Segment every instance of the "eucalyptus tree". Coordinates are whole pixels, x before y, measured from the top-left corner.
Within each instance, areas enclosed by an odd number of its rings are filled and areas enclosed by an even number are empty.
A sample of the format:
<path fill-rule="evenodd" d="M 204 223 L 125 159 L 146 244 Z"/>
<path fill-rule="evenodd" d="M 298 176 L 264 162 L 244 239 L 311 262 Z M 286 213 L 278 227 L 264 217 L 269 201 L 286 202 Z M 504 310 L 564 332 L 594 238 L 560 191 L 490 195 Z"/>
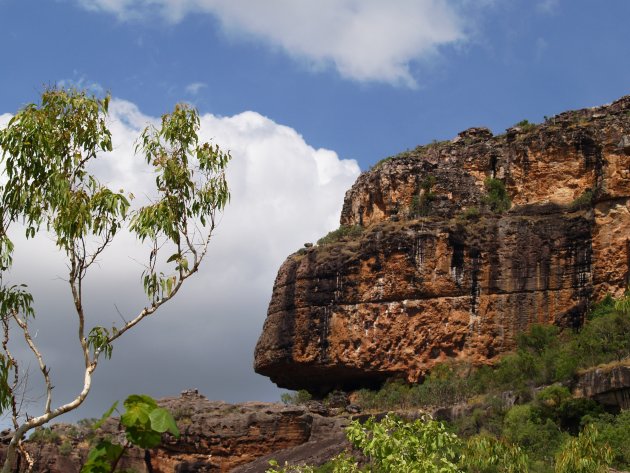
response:
<path fill-rule="evenodd" d="M 93 375 L 101 359 L 111 357 L 114 342 L 174 297 L 187 279 L 197 271 L 206 253 L 216 222 L 215 218 L 230 200 L 225 171 L 230 155 L 215 145 L 200 142 L 198 136 L 200 123 L 197 111 L 186 105 L 177 105 L 172 113 L 163 116 L 159 127 L 149 125 L 138 138 L 136 150 L 155 174 L 155 197 L 147 204 L 135 209 L 131 205 L 133 190 L 112 190 L 89 171 L 94 160 L 107 159 L 107 152 L 112 150 L 112 138 L 106 122 L 110 97 L 98 98 L 82 91 L 50 88 L 44 91 L 38 104 L 31 104 L 18 111 L 0 133 L 1 166 L 3 174 L 0 187 L 0 312 L 2 340 L 0 354 L 0 410 L 10 414 L 14 429 L 2 471 L 6 473 L 15 467 L 19 453 L 30 462 L 22 442 L 28 432 L 81 405 L 90 391 Z M 28 239 L 43 233 L 52 236 L 55 244 L 67 260 L 69 286 L 75 313 L 74 319 L 84 374 L 82 388 L 70 402 L 56 404 L 53 395 L 54 368 L 47 363 L 30 328 L 36 315 L 33 296 L 26 285 L 10 283 L 8 272 L 12 268 L 14 247 L 11 235 L 23 228 Z M 84 302 L 84 283 L 122 231 L 133 232 L 147 250 L 139 277 L 148 301 L 136 313 L 127 315 L 117 327 L 91 326 Z M 20 411 L 20 396 L 24 396 L 25 360 L 19 359 L 13 347 L 16 337 L 24 341 L 34 359 L 45 388 L 42 412 L 33 416 Z"/>

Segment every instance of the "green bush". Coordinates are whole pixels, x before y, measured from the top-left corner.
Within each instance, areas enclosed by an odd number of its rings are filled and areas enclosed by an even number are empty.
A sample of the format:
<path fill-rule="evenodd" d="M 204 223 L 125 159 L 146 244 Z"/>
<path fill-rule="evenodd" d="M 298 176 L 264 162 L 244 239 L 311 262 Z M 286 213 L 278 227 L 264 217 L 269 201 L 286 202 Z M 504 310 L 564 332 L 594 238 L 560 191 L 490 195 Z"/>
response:
<path fill-rule="evenodd" d="M 296 392 L 284 393 L 281 394 L 281 400 L 284 404 L 291 405 L 297 405 L 302 404 L 311 400 L 312 398 L 311 394 L 305 390 L 294 391 Z"/>
<path fill-rule="evenodd" d="M 408 422 L 394 416 L 388 415 L 379 422 L 372 418 L 368 419 L 364 424 L 355 421 L 351 423 L 347 430 L 347 436 L 351 443 L 367 457 L 375 472 L 390 473 L 460 473 L 456 463 L 461 444 L 459 438 L 454 434 L 448 431 L 444 424 L 427 416 L 412 422 Z"/>
<path fill-rule="evenodd" d="M 562 443 L 569 435 L 562 432 L 553 420 L 541 416 L 539 411 L 535 407 L 529 404 L 515 406 L 508 411 L 504 420 L 504 426 L 502 434 L 507 441 L 518 445 L 533 458 L 549 462 Z"/>
<path fill-rule="evenodd" d="M 556 456 L 555 473 L 607 473 L 613 460 L 612 450 L 606 445 L 602 445 L 599 438 L 599 434 L 597 430 L 594 426 L 587 426 L 578 436 L 567 439 L 563 444 L 561 449 Z"/>
<path fill-rule="evenodd" d="M 520 121 L 513 126 L 518 127 L 524 132 L 527 132 L 536 128 L 536 124 L 529 122 L 529 120 L 525 119 Z"/>
<path fill-rule="evenodd" d="M 479 209 L 480 208 L 472 206 L 474 207 L 469 207 L 465 210 L 464 210 L 461 217 L 467 220 L 474 220 L 479 218 L 481 214 Z"/>
<path fill-rule="evenodd" d="M 630 469 L 630 410 L 623 410 L 616 416 L 606 413 L 601 413 L 595 416 L 587 416 L 583 419 L 585 424 L 591 423 L 598 429 L 600 442 L 611 447 L 613 454 L 613 466 L 618 469 L 622 470 L 626 470 Z"/>
<path fill-rule="evenodd" d="M 575 349 L 581 368 L 614 361 L 620 361 L 630 356 L 630 316 L 618 310 L 615 310 L 607 314 L 599 316 L 585 324 L 576 340 Z"/>
<path fill-rule="evenodd" d="M 472 436 L 468 441 L 460 462 L 465 471 L 472 473 L 528 473 L 529 469 L 529 460 L 527 455 L 519 446 L 497 439 L 489 434 Z"/>
<path fill-rule="evenodd" d="M 413 197 L 409 211 L 409 215 L 411 218 L 424 217 L 429 215 L 431 208 L 431 202 L 435 199 L 436 195 L 431 191 L 436 182 L 436 177 L 429 175 L 424 179 L 420 185 L 420 191 Z"/>
<path fill-rule="evenodd" d="M 329 244 L 334 243 L 344 238 L 353 238 L 357 237 L 361 235 L 363 231 L 363 227 L 359 225 L 342 225 L 337 229 L 330 232 L 325 236 L 321 238 L 317 241 L 317 245 L 322 246 Z"/>
<path fill-rule="evenodd" d="M 484 202 L 490 209 L 492 211 L 496 213 L 501 213 L 508 210 L 511 206 L 511 202 L 504 183 L 499 179 L 488 177 L 484 182 L 487 193 L 486 197 L 484 198 Z"/>
<path fill-rule="evenodd" d="M 591 189 L 587 189 L 578 197 L 570 204 L 570 208 L 573 210 L 583 209 L 591 207 L 593 203 L 594 198 L 594 194 Z"/>
<path fill-rule="evenodd" d="M 60 455 L 65 456 L 69 456 L 73 449 L 73 447 L 71 443 L 68 439 L 65 439 L 61 444 L 59 447 L 59 451 Z"/>
<path fill-rule="evenodd" d="M 58 433 L 47 427 L 35 428 L 28 440 L 40 444 L 58 443 L 60 441 L 60 437 Z"/>
<path fill-rule="evenodd" d="M 598 303 L 591 305 L 587 315 L 587 319 L 590 320 L 614 313 L 615 311 L 615 300 L 611 294 L 606 294 L 606 296 Z"/>

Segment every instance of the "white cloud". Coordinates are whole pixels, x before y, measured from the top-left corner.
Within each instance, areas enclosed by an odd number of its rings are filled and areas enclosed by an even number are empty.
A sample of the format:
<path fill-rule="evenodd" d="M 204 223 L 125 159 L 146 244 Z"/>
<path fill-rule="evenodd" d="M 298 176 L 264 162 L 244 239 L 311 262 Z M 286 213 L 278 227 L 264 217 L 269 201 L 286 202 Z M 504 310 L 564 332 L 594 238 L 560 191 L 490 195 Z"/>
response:
<path fill-rule="evenodd" d="M 157 11 L 169 21 L 177 22 L 190 13 L 208 13 L 217 17 L 227 33 L 235 37 L 244 36 L 263 41 L 274 47 L 278 47 L 295 58 L 304 59 L 312 66 L 319 68 L 331 65 L 345 78 L 360 81 L 374 81 L 413 87 L 417 84 L 409 67 L 414 61 L 426 59 L 436 54 L 441 46 L 450 45 L 466 40 L 465 15 L 459 7 L 467 3 L 462 0 L 395 0 L 386 2 L 381 0 L 319 0 L 315 2 L 303 0 L 173 0 L 76 0 L 87 9 L 114 13 L 124 20 L 140 19 Z"/>
<path fill-rule="evenodd" d="M 84 75 L 79 73 L 76 69 L 73 73 L 73 78 L 60 80 L 57 85 L 63 88 L 75 88 L 79 90 L 85 90 L 93 94 L 99 95 L 104 93 L 104 89 L 101 84 L 90 80 Z"/>
<path fill-rule="evenodd" d="M 144 392 L 157 397 L 176 394 L 185 388 L 196 387 L 209 397 L 231 401 L 278 399 L 278 392 L 269 381 L 253 373 L 253 349 L 261 330 L 277 270 L 286 256 L 300 248 L 304 242 L 315 240 L 337 226 L 345 192 L 353 183 L 360 171 L 356 161 L 340 159 L 334 151 L 312 148 L 294 129 L 279 124 L 255 112 L 250 111 L 229 117 L 202 115 L 200 136 L 230 150 L 233 157 L 228 169 L 228 180 L 232 196 L 213 238 L 205 264 L 168 306 L 128 334 L 115 346 L 113 359 L 103 362 L 97 371 L 94 388 L 86 407 L 68 419 L 100 415 L 113 401 L 134 392 Z M 69 292 L 62 278 L 68 270 L 49 238 L 28 242 L 17 234 L 15 263 L 11 276 L 17 282 L 27 282 L 34 294 L 38 310 L 38 338 L 50 367 L 55 387 L 55 403 L 69 400 L 81 383 L 80 360 Z M 128 320 L 145 303 L 141 288 L 139 261 L 146 261 L 140 245 L 129 235 L 122 234 L 85 282 L 86 310 L 92 324 L 121 323 L 117 310 Z M 93 171 L 114 189 L 121 187 L 134 192 L 141 200 L 153 185 L 153 176 L 145 169 L 141 156 L 133 157 L 134 143 L 143 127 L 159 119 L 144 115 L 132 102 L 113 99 L 110 105 L 109 125 L 113 135 L 114 151 L 94 166 Z M 0 115 L 0 127 L 8 121 L 11 115 Z M 32 372 L 30 380 L 36 382 L 38 372 Z"/>
<path fill-rule="evenodd" d="M 190 84 L 189 84 L 185 87 L 185 91 L 189 94 L 193 95 L 197 95 L 203 88 L 207 87 L 207 84 L 202 82 L 194 82 Z"/>
<path fill-rule="evenodd" d="M 552 14 L 556 12 L 559 6 L 559 0 L 541 0 L 537 3 L 536 7 L 539 11 L 545 14 Z"/>

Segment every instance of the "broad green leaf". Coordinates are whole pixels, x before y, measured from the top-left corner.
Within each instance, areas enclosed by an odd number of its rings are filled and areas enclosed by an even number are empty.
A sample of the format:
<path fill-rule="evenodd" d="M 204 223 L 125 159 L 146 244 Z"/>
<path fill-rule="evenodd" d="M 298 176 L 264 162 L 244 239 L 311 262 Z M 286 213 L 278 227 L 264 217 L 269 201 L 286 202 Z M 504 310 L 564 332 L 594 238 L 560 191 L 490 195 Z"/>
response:
<path fill-rule="evenodd" d="M 151 427 L 154 431 L 162 433 L 167 431 L 176 437 L 179 437 L 179 431 L 175 421 L 173 417 L 169 411 L 163 408 L 155 408 L 150 414 Z"/>

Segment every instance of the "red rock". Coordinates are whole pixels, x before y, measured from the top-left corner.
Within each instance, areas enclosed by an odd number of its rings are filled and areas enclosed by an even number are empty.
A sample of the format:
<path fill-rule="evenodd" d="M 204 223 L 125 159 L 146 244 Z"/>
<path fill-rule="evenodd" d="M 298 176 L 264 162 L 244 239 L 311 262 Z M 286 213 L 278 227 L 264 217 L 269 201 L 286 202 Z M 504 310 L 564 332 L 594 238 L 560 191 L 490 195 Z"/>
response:
<path fill-rule="evenodd" d="M 497 355 L 512 349 L 517 335 L 534 323 L 552 323 L 562 326 L 580 326 L 590 303 L 609 292 L 619 297 L 629 282 L 630 255 L 630 149 L 624 145 L 630 135 L 630 95 L 604 107 L 563 113 L 538 126 L 512 128 L 504 135 L 493 137 L 487 129 L 474 128 L 461 133 L 455 142 L 437 143 L 406 152 L 363 173 L 346 195 L 340 224 L 363 226 L 362 235 L 306 249 L 288 257 L 278 272 L 264 328 L 255 351 L 255 369 L 282 387 L 325 393 L 335 388 L 350 389 L 375 385 L 390 377 L 402 377 L 414 382 L 420 380 L 434 365 L 452 357 L 479 363 L 491 363 Z M 503 180 L 512 203 L 511 210 L 499 215 L 484 210 L 487 193 L 484 182 L 489 176 Z M 418 203 L 425 193 L 429 175 L 435 179 L 426 217 L 416 218 Z M 480 210 L 480 216 L 464 214 L 473 206 Z M 591 192 L 592 202 L 585 198 Z"/>

